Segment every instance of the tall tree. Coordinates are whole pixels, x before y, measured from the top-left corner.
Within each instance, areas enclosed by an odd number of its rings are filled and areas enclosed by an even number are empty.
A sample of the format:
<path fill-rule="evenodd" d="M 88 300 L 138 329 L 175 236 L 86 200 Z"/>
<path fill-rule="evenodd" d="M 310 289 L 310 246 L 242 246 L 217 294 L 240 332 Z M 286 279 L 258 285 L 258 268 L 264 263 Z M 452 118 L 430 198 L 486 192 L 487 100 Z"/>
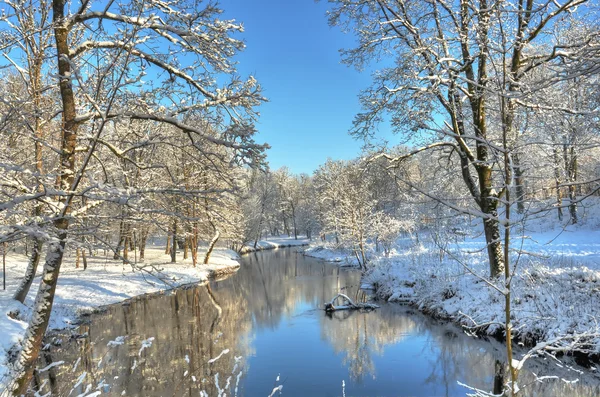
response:
<path fill-rule="evenodd" d="M 52 206 L 52 213 L 47 214 L 52 226 L 45 230 L 50 236 L 41 282 L 16 366 L 17 372 L 12 389 L 14 395 L 24 394 L 30 381 L 49 320 L 58 278 L 71 226 L 88 211 L 104 201 L 149 212 L 150 198 L 162 195 L 206 194 L 205 190 L 188 191 L 184 188 L 175 186 L 154 189 L 124 188 L 95 180 L 95 170 L 107 173 L 100 155 L 119 159 L 136 148 L 154 144 L 140 137 L 136 142 L 120 142 L 120 146 L 111 145 L 105 138 L 124 120 L 140 120 L 170 126 L 172 132 L 186 137 L 189 146 L 210 158 L 212 148 L 200 146 L 203 141 L 227 149 L 230 164 L 256 164 L 262 162 L 264 146 L 253 142 L 255 107 L 263 100 L 257 82 L 251 77 L 244 81 L 239 78 L 230 59 L 245 45 L 232 36 L 243 28 L 233 21 L 219 19 L 220 9 L 210 2 L 199 7 L 198 2 L 184 0 L 166 3 L 159 1 L 107 2 L 103 4 L 88 1 L 72 2 L 53 0 L 50 7 L 35 4 L 27 12 L 36 13 L 51 11 L 54 42 L 48 52 L 54 54 L 54 62 L 49 62 L 41 68 L 57 78 L 59 96 L 53 99 L 59 106 L 61 120 L 59 145 L 56 151 L 55 185 L 44 185 L 44 193 L 31 194 L 32 188 L 3 205 L 2 209 L 18 209 L 26 202 L 43 196 Z M 197 125 L 188 123 L 192 113 L 215 125 L 217 133 L 208 133 Z M 143 88 L 145 75 L 150 75 L 153 82 L 149 88 Z M 80 208 L 76 197 L 87 197 L 90 201 Z M 10 31 L 13 20 L 4 18 Z"/>
<path fill-rule="evenodd" d="M 361 68 L 374 59 L 387 58 L 386 65 L 375 73 L 373 87 L 362 94 L 361 99 L 366 111 L 356 117 L 353 133 L 361 137 L 372 137 L 375 125 L 384 120 L 384 113 L 391 113 L 393 126 L 414 142 L 425 139 L 425 145 L 406 156 L 444 146 L 458 159 L 459 171 L 483 222 L 492 278 L 501 275 L 505 263 L 499 224 L 498 206 L 507 190 L 503 183 L 506 171 L 502 161 L 504 149 L 498 144 L 500 131 L 490 120 L 501 118 L 502 128 L 508 129 L 508 139 L 514 140 L 514 120 L 518 100 L 524 98 L 533 87 L 522 84 L 525 78 L 542 65 L 560 61 L 570 55 L 560 50 L 564 43 L 551 32 L 566 19 L 581 17 L 576 8 L 588 2 L 584 0 L 539 3 L 523 0 L 501 1 L 488 0 L 447 2 L 440 0 L 427 1 L 407 0 L 378 0 L 370 2 L 355 0 L 329 0 L 333 5 L 330 15 L 330 23 L 355 32 L 358 38 L 358 47 L 343 52 L 345 62 Z M 407 156 L 393 158 L 397 163 Z M 506 150 L 514 150 L 510 142 Z"/>

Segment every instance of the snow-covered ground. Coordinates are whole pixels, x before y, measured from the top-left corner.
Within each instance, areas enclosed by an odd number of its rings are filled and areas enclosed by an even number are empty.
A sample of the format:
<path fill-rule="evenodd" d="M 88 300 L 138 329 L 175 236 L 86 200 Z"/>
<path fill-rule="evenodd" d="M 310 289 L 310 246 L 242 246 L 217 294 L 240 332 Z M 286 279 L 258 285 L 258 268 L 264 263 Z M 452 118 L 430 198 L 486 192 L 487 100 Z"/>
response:
<path fill-rule="evenodd" d="M 588 216 L 577 226 L 563 226 L 548 218 L 529 221 L 512 240 L 512 265 L 519 264 L 512 285 L 512 323 L 521 341 L 546 340 L 571 333 L 599 332 L 600 308 L 600 228 L 597 224 L 597 208 L 587 208 Z M 379 298 L 397 302 L 409 303 L 428 313 L 471 327 L 477 324 L 488 324 L 477 331 L 492 334 L 503 331 L 504 315 L 504 296 L 481 280 L 489 275 L 486 247 L 478 224 L 467 228 L 468 235 L 458 234 L 436 235 L 431 231 L 420 231 L 418 238 L 414 236 L 400 239 L 390 255 L 374 254 L 363 279 L 363 283 L 374 287 Z M 307 255 L 351 265 L 357 263 L 350 252 L 336 249 L 329 243 L 317 243 L 305 250 Z M 595 351 L 600 352 L 600 337 L 593 341 Z M 498 288 L 503 290 L 502 281 L 497 281 Z"/>
<path fill-rule="evenodd" d="M 192 266 L 191 258 L 184 261 L 180 252 L 177 263 L 170 263 L 170 256 L 164 254 L 164 248 L 150 247 L 146 250 L 145 270 L 133 270 L 131 265 L 124 265 L 119 261 L 113 260 L 111 256 L 97 256 L 88 258 L 88 267 L 85 271 L 81 268 L 75 269 L 75 259 L 69 256 L 63 262 L 56 292 L 50 324 L 51 330 L 64 328 L 77 321 L 78 315 L 98 307 L 119 302 L 138 295 L 149 293 L 207 280 L 210 276 L 234 272 L 239 268 L 238 255 L 235 251 L 216 248 L 211 257 L 209 265 Z M 4 389 L 9 368 L 8 363 L 9 354 L 17 349 L 26 327 L 39 282 L 39 276 L 35 279 L 24 305 L 12 299 L 15 291 L 25 271 L 27 259 L 24 255 L 10 254 L 7 258 L 7 289 L 0 292 L 0 391 Z M 203 252 L 199 249 L 198 258 L 203 258 Z M 14 319 L 9 313 L 19 313 Z"/>
<path fill-rule="evenodd" d="M 337 247 L 331 243 L 315 242 L 303 251 L 304 255 L 320 259 L 329 262 L 333 262 L 337 263 L 341 266 L 346 266 L 350 267 L 354 266 L 358 266 L 356 258 L 348 251 Z"/>
<path fill-rule="evenodd" d="M 270 237 L 265 240 L 259 240 L 254 248 L 254 244 L 245 245 L 240 251 L 241 254 L 245 254 L 253 252 L 272 249 L 276 249 L 285 247 L 304 246 L 309 244 L 310 240 L 303 236 L 299 236 L 298 239 L 294 239 L 293 237 L 283 236 L 281 237 Z"/>

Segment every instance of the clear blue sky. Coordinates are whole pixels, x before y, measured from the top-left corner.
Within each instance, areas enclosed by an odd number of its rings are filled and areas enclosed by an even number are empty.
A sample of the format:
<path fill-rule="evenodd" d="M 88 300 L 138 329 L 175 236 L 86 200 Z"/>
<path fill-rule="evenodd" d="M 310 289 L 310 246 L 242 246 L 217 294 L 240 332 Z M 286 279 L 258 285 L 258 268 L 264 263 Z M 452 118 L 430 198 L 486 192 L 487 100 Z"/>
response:
<path fill-rule="evenodd" d="M 245 32 L 243 36 L 247 45 L 246 50 L 236 58 L 239 62 L 238 69 L 242 76 L 253 74 L 263 87 L 265 96 L 271 101 L 261 106 L 257 140 L 270 144 L 272 148 L 268 152 L 268 160 L 273 170 L 286 165 L 294 173 L 311 173 L 329 157 L 335 159 L 351 159 L 360 153 L 361 142 L 353 140 L 347 133 L 351 126 L 354 115 L 360 111 L 358 96 L 360 90 L 368 87 L 371 80 L 369 72 L 361 72 L 342 64 L 338 49 L 352 47 L 354 36 L 343 34 L 339 28 L 329 28 L 325 13 L 327 9 L 326 0 L 316 3 L 312 0 L 220 0 L 220 7 L 225 10 L 224 18 L 234 18 L 244 24 Z"/>

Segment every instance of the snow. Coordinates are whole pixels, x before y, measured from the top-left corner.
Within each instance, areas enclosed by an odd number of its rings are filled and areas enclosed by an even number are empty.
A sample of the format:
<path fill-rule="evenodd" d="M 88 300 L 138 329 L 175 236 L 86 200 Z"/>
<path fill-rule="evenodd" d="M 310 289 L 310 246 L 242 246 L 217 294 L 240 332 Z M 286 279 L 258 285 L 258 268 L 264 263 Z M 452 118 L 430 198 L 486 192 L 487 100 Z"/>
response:
<path fill-rule="evenodd" d="M 155 339 L 155 337 L 151 337 L 146 339 L 141 342 L 141 346 L 138 353 L 138 356 L 141 356 L 142 352 L 146 349 L 152 346 L 153 342 Z"/>
<path fill-rule="evenodd" d="M 110 347 L 113 346 L 123 345 L 127 336 L 120 336 L 113 340 L 108 342 L 107 345 L 108 346 Z"/>
<path fill-rule="evenodd" d="M 209 265 L 192 266 L 191 258 L 184 261 L 180 252 L 177 264 L 170 263 L 170 256 L 164 254 L 164 248 L 148 247 L 146 253 L 145 270 L 132 271 L 132 266 L 102 255 L 87 258 L 88 266 L 86 270 L 75 268 L 75 257 L 67 256 L 63 262 L 56 292 L 49 329 L 61 329 L 69 327 L 76 323 L 80 315 L 94 310 L 99 307 L 123 301 L 139 295 L 156 292 L 188 284 L 203 282 L 211 276 L 234 272 L 239 268 L 239 255 L 231 250 L 217 248 L 212 253 Z M 0 392 L 8 382 L 10 357 L 16 354 L 25 331 L 40 279 L 42 263 L 40 263 L 38 274 L 23 305 L 12 299 L 27 266 L 27 256 L 11 253 L 7 258 L 7 289 L 0 292 Z M 201 248 L 198 253 L 198 258 L 204 258 Z M 118 339 L 111 342 L 117 344 L 122 341 Z"/>
<path fill-rule="evenodd" d="M 41 369 L 38 369 L 38 372 L 42 373 L 51 369 L 52 368 L 60 366 L 64 364 L 64 361 L 56 361 L 58 362 L 53 362 L 45 367 Z"/>
<path fill-rule="evenodd" d="M 317 244 L 310 244 L 312 245 L 303 251 L 305 255 L 313 257 L 330 262 L 338 263 L 341 266 L 358 266 L 357 260 L 353 257 L 349 251 L 337 247 L 331 242 L 322 242 Z"/>
<path fill-rule="evenodd" d="M 282 248 L 287 247 L 292 247 L 305 246 L 310 244 L 310 240 L 304 237 L 300 236 L 296 240 L 292 237 L 284 236 L 286 237 L 270 237 L 265 240 L 259 240 L 255 249 L 253 242 L 244 246 L 240 251 L 241 254 L 244 254 L 258 251 L 274 249 Z"/>
<path fill-rule="evenodd" d="M 208 361 L 209 364 L 211 364 L 215 362 L 220 359 L 223 355 L 228 354 L 230 350 L 228 349 L 224 349 L 218 356 L 209 360 Z"/>
<path fill-rule="evenodd" d="M 511 284 L 512 317 L 513 333 L 516 339 L 527 343 L 549 341 L 572 333 L 595 333 L 592 342 L 594 352 L 600 352 L 598 321 L 600 314 L 600 247 L 599 206 L 587 208 L 587 220 L 576 226 L 564 226 L 549 217 L 527 222 L 512 239 L 511 267 L 518 261 L 518 268 Z M 506 290 L 502 278 L 495 283 L 496 290 L 484 281 L 489 271 L 484 239 L 478 224 L 467 226 L 468 236 L 449 234 L 443 238 L 447 246 L 441 248 L 432 236 L 433 231 L 420 230 L 418 239 L 413 236 L 399 239 L 388 257 L 374 252 L 362 282 L 374 289 L 377 297 L 393 302 L 407 303 L 437 317 L 448 319 L 465 326 L 467 331 L 502 335 L 504 328 L 504 297 L 499 291 Z M 357 265 L 350 252 L 338 249 L 330 242 L 321 242 L 306 249 L 304 254 L 347 265 Z"/>
<path fill-rule="evenodd" d="M 283 385 L 279 385 L 275 387 L 274 387 L 272 391 L 268 397 L 272 397 L 276 395 L 275 394 L 279 393 L 281 394 L 283 387 Z"/>

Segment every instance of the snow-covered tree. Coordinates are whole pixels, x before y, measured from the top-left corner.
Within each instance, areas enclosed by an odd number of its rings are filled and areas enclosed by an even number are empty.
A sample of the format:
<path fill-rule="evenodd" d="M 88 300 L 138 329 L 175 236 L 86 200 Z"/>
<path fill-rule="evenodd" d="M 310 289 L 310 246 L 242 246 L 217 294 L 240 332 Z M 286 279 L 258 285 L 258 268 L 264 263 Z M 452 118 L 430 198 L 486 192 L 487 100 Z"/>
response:
<path fill-rule="evenodd" d="M 408 158 L 434 150 L 444 150 L 470 195 L 472 205 L 464 206 L 447 197 L 437 195 L 421 184 L 404 179 L 403 183 L 454 210 L 479 217 L 483 223 L 489 263 L 490 287 L 503 274 L 502 287 L 494 287 L 505 299 L 505 329 L 510 377 L 508 392 L 515 395 L 518 369 L 512 365 L 511 313 L 510 304 L 512 276 L 517 269 L 510 264 L 510 236 L 512 225 L 511 208 L 523 199 L 521 157 L 529 151 L 519 147 L 518 115 L 537 106 L 532 100 L 539 91 L 576 76 L 595 74 L 598 70 L 598 26 L 592 16 L 597 5 L 585 0 L 545 1 L 455 1 L 380 0 L 369 2 L 350 0 L 331 0 L 330 23 L 357 34 L 357 47 L 343 51 L 344 61 L 359 68 L 377 60 L 385 60 L 374 74 L 374 85 L 360 96 L 365 112 L 356 117 L 352 134 L 362 138 L 371 138 L 376 131 L 375 127 L 390 115 L 393 128 L 417 148 L 400 155 L 380 154 L 398 168 Z M 562 33 L 579 21 L 595 26 L 574 40 Z M 569 151 L 566 161 L 569 185 L 575 189 L 576 154 Z M 537 79 L 543 68 L 553 71 L 550 76 Z"/>
<path fill-rule="evenodd" d="M 464 1 L 449 3 L 442 1 L 385 0 L 369 2 L 350 0 L 334 0 L 330 15 L 330 23 L 356 33 L 359 45 L 343 52 L 345 62 L 361 68 L 373 60 L 385 57 L 389 61 L 374 74 L 373 87 L 362 94 L 361 98 L 365 111 L 356 117 L 353 132 L 356 136 L 371 137 L 375 126 L 391 114 L 393 127 L 415 143 L 422 141 L 424 145 L 405 156 L 442 147 L 448 148 L 477 207 L 485 229 L 491 276 L 499 276 L 504 266 L 504 255 L 501 241 L 498 206 L 507 190 L 503 185 L 504 175 L 512 171 L 504 169 L 501 159 L 504 154 L 499 137 L 504 129 L 514 141 L 514 121 L 517 109 L 535 87 L 525 84 L 528 76 L 543 65 L 551 64 L 560 65 L 563 60 L 584 53 L 589 46 L 589 41 L 567 46 L 565 39 L 552 33 L 567 21 L 585 16 L 578 7 L 588 2 L 584 0 L 538 3 L 531 1 Z M 397 163 L 406 157 L 393 157 Z M 513 151 L 511 142 L 506 150 Z"/>
<path fill-rule="evenodd" d="M 161 1 L 101 2 L 53 0 L 19 3 L 13 7 L 23 12 L 2 15 L 3 39 L 6 44 L 6 66 L 23 75 L 26 82 L 37 81 L 24 99 L 30 101 L 33 117 L 18 123 L 30 129 L 30 143 L 39 142 L 48 159 L 44 161 L 44 177 L 25 178 L 37 167 L 8 160 L 3 177 L 3 194 L 10 198 L 2 205 L 3 216 L 2 235 L 5 240 L 17 235 L 44 236 L 48 243 L 41 283 L 16 365 L 17 373 L 13 387 L 14 396 L 23 394 L 28 386 L 48 323 L 61 264 L 74 228 L 85 224 L 87 215 L 110 203 L 127 226 L 135 213 L 158 213 L 167 217 L 184 217 L 181 208 L 156 205 L 168 197 L 181 197 L 174 202 L 194 197 L 204 199 L 229 189 L 202 185 L 202 178 L 191 188 L 179 184 L 185 175 L 167 175 L 173 159 L 152 157 L 152 164 L 143 165 L 137 155 L 144 150 L 154 151 L 162 147 L 184 147 L 206 160 L 203 164 L 256 165 L 262 162 L 264 146 L 253 142 L 255 107 L 263 101 L 259 86 L 253 76 L 243 81 L 237 74 L 231 58 L 245 46 L 235 35 L 244 29 L 238 22 L 220 19 L 221 10 L 214 4 L 182 0 L 166 3 Z M 43 138 L 35 120 L 46 121 L 41 102 L 48 103 L 60 120 L 53 131 L 45 125 Z M 134 182 L 137 172 L 172 177 L 162 180 L 158 186 L 146 187 Z M 19 106 L 17 95 L 4 94 L 3 101 L 7 106 L 2 119 L 8 121 Z M 43 221 L 33 225 L 27 221 L 36 201 L 44 206 Z M 31 45 L 28 32 L 51 32 Z M 41 89 L 34 73 L 49 77 L 48 88 Z M 141 130 L 122 127 L 130 122 L 146 122 Z M 33 46 L 45 56 L 37 58 L 23 50 Z M 28 69 L 25 65 L 34 64 L 43 58 L 41 66 Z M 210 130 L 203 128 L 204 122 L 212 125 Z M 30 151 L 38 149 L 32 143 Z"/>

